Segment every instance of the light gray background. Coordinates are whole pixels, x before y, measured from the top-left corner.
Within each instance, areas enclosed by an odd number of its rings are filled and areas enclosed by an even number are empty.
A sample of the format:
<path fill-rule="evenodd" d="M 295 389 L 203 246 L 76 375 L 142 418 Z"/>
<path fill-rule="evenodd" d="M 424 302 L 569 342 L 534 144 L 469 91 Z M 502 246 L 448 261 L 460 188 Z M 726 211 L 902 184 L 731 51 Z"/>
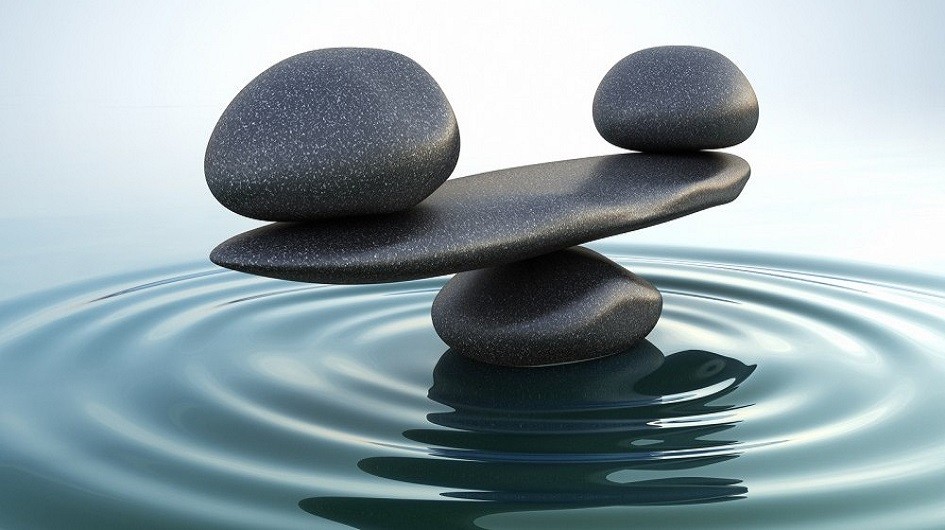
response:
<path fill-rule="evenodd" d="M 746 72 L 760 98 L 761 120 L 753 138 L 729 150 L 750 161 L 754 177 L 735 203 L 620 238 L 641 243 L 772 252 L 868 262 L 940 273 L 945 262 L 941 241 L 945 227 L 945 98 L 945 4 L 936 2 L 466 2 L 87 2 L 2 2 L 0 11 L 0 297 L 86 277 L 151 266 L 203 260 L 217 241 L 259 224 L 226 211 L 212 199 L 202 177 L 205 143 L 221 111 L 240 88 L 266 67 L 292 54 L 321 47 L 362 46 L 393 49 L 414 58 L 437 79 L 454 106 L 461 129 L 462 151 L 454 177 L 522 164 L 619 152 L 598 136 L 591 120 L 591 101 L 599 80 L 614 62 L 635 50 L 663 43 L 710 46 L 728 56 Z"/>

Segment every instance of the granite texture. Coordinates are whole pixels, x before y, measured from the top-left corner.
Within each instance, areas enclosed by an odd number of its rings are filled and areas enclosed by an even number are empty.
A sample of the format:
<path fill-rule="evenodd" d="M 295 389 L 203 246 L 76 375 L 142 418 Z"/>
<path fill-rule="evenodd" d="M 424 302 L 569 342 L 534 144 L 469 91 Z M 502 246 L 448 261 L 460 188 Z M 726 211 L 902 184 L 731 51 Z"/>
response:
<path fill-rule="evenodd" d="M 662 296 L 652 285 L 596 252 L 578 246 L 514 263 L 457 274 L 442 288 L 432 304 L 433 326 L 438 334 L 450 347 L 471 358 L 494 364 L 514 366 L 537 366 L 593 359 L 626 350 L 652 330 L 658 320 L 662 307 Z"/>
<path fill-rule="evenodd" d="M 449 177 L 459 156 L 459 132 L 453 110 L 435 80 L 413 60 L 392 51 L 361 48 L 338 48 L 311 51 L 290 57 L 266 70 L 240 91 L 221 116 L 209 140 L 205 160 L 205 174 L 209 188 L 220 203 L 238 214 L 258 219 L 276 221 L 298 221 L 342 216 L 384 213 L 408 209 L 424 199 Z"/>
<path fill-rule="evenodd" d="M 601 238 L 662 223 L 737 198 L 751 173 L 746 161 L 726 153 L 691 153 L 673 156 L 654 154 L 623 154 L 538 164 L 449 180 L 415 208 L 392 214 L 326 220 L 308 223 L 275 223 L 235 236 L 216 247 L 209 258 L 218 265 L 258 275 L 298 281 L 341 284 L 378 283 L 421 278 L 493 266 L 537 256 Z"/>
<path fill-rule="evenodd" d="M 726 57 L 709 49 L 690 46 L 663 46 L 638 51 L 619 61 L 603 78 L 596 93 L 593 104 L 593 119 L 600 134 L 610 143 L 623 148 L 651 152 L 673 152 L 728 147 L 742 142 L 750 136 L 756 127 L 759 112 L 756 95 L 744 74 Z"/>

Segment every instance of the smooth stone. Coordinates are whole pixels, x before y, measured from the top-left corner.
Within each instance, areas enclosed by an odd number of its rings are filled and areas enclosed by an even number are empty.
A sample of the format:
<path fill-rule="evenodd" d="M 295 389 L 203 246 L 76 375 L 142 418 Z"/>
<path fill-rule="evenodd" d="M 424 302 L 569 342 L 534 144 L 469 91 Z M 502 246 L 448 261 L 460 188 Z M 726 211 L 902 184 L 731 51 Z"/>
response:
<path fill-rule="evenodd" d="M 746 161 L 726 153 L 693 153 L 684 155 L 624 154 L 539 164 L 450 180 L 412 210 L 387 215 L 326 220 L 312 223 L 275 223 L 233 237 L 214 248 L 209 259 L 221 266 L 258 275 L 305 282 L 345 284 L 378 283 L 416 279 L 493 266 L 537 256 L 590 241 L 665 222 L 737 198 L 751 173 Z"/>
<path fill-rule="evenodd" d="M 652 285 L 602 255 L 580 246 L 529 259 L 491 268 L 459 273 L 448 281 L 435 298 L 431 310 L 434 329 L 444 342 L 464 355 L 483 362 L 511 366 L 538 366 L 587 360 L 614 354 L 629 348 L 649 333 L 656 324 L 662 310 L 662 296 Z"/>
<path fill-rule="evenodd" d="M 651 152 L 675 152 L 728 147 L 742 142 L 750 136 L 756 127 L 759 113 L 756 95 L 745 75 L 727 58 L 715 51 L 694 46 L 663 46 L 638 51 L 619 61 L 605 76 L 598 87 L 593 104 L 593 118 L 598 131 L 609 142 L 622 148 Z"/>
<path fill-rule="evenodd" d="M 435 80 L 412 59 L 391 51 L 360 48 L 339 48 L 310 51 L 285 59 L 259 75 L 242 90 L 224 111 L 210 138 L 205 157 L 205 176 L 211 192 L 225 207 L 243 216 L 272 221 L 298 221 L 342 216 L 385 213 L 407 209 L 422 201 L 449 177 L 458 159 L 460 142 L 457 124 L 452 108 Z"/>

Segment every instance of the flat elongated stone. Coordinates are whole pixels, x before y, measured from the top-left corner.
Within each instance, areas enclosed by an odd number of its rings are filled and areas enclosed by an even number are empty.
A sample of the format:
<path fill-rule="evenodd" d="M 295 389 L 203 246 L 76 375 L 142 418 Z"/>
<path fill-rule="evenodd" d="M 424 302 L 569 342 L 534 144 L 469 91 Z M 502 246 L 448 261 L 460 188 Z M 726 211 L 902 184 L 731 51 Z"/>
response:
<path fill-rule="evenodd" d="M 653 286 L 602 255 L 579 246 L 530 259 L 490 268 L 458 273 L 444 286 L 435 299 L 432 308 L 433 325 L 440 337 L 452 348 L 469 357 L 489 363 L 514 366 L 537 366 L 593 359 L 626 350 L 652 330 L 658 320 L 662 307 L 662 296 Z"/>
<path fill-rule="evenodd" d="M 257 275 L 306 282 L 347 284 L 391 282 L 428 277 L 492 266 L 533 257 L 605 237 L 665 222 L 736 198 L 749 178 L 750 168 L 743 159 L 724 153 L 693 153 L 680 155 L 630 154 L 603 156 L 520 167 L 449 180 L 415 208 L 394 214 L 334 219 L 308 223 L 275 223 L 230 238 L 212 251 L 210 258 L 217 265 Z"/>
<path fill-rule="evenodd" d="M 335 48 L 307 52 L 286 59 L 266 70 L 240 91 L 221 116 L 209 140 L 205 161 L 205 174 L 209 188 L 220 203 L 238 214 L 263 220 L 294 221 L 405 210 L 424 199 L 447 179 L 456 165 L 459 152 L 459 133 L 453 110 L 435 80 L 417 62 L 392 51 L 361 48 Z"/>
<path fill-rule="evenodd" d="M 599 132 L 609 143 L 628 149 L 653 152 L 671 152 L 728 147 L 744 141 L 753 133 L 758 120 L 758 103 L 755 93 L 744 74 L 729 60 L 717 52 L 704 48 L 689 46 L 663 46 L 638 51 L 619 61 L 603 78 L 595 95 L 593 106 L 593 118 Z"/>

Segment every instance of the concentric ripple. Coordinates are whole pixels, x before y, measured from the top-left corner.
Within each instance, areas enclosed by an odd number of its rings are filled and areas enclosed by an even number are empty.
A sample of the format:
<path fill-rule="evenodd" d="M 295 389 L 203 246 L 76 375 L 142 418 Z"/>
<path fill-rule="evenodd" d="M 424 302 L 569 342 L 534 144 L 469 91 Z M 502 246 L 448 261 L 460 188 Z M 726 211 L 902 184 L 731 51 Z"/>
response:
<path fill-rule="evenodd" d="M 96 280 L 6 301 L 0 309 L 0 528 L 454 528 L 851 527 L 927 528 L 945 525 L 945 317 L 945 280 L 874 268 L 770 256 L 608 245 L 597 248 L 649 280 L 665 294 L 664 315 L 644 345 L 600 361 L 533 370 L 486 366 L 446 350 L 430 325 L 429 307 L 444 278 L 386 285 L 319 286 L 252 277 L 202 263 Z"/>

